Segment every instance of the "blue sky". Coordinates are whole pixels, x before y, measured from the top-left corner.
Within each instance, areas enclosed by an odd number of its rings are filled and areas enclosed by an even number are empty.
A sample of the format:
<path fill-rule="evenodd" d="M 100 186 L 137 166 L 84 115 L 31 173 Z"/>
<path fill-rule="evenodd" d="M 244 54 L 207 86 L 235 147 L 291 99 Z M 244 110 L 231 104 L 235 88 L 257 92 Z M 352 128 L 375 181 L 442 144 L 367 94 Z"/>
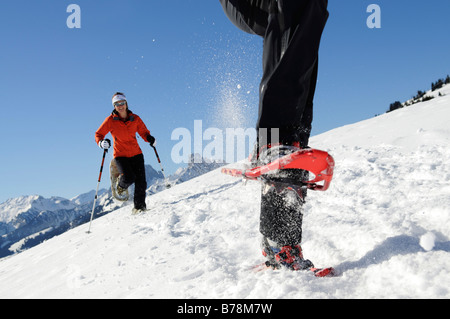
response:
<path fill-rule="evenodd" d="M 127 93 L 130 109 L 140 115 L 157 140 L 157 148 L 166 171 L 171 174 L 181 165 L 172 162 L 171 149 L 179 142 L 170 138 L 176 128 L 186 128 L 193 131 L 194 120 L 202 120 L 203 127 L 253 127 L 256 120 L 260 74 L 262 39 L 244 33 L 232 25 L 225 16 L 218 0 L 106 0 L 26 0 L 3 2 L 0 14 L 0 81 L 2 96 L 2 122 L 0 126 L 1 166 L 0 203 L 11 197 L 35 194 L 70 198 L 96 187 L 102 152 L 94 142 L 94 132 L 112 109 L 111 96 L 116 90 Z M 418 90 L 428 90 L 431 82 L 450 74 L 450 44 L 448 40 L 450 4 L 448 0 L 413 1 L 395 0 L 329 0 L 330 17 L 321 43 L 319 78 L 315 101 L 313 135 L 384 113 L 393 101 L 409 99 Z M 366 24 L 368 4 L 379 4 L 381 11 L 381 29 L 369 29 Z M 81 29 L 69 29 L 65 21 L 71 14 L 65 11 L 72 2 L 81 7 Z M 152 150 L 141 140 L 146 163 L 159 168 Z M 109 187 L 108 174 L 104 174 L 101 188 Z"/>

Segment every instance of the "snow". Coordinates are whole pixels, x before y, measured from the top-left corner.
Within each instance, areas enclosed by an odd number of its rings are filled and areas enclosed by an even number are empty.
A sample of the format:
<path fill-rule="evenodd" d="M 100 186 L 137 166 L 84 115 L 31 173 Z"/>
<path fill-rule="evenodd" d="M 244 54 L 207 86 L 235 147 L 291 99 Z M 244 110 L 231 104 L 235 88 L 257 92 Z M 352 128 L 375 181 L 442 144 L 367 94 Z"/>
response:
<path fill-rule="evenodd" d="M 436 237 L 434 233 L 430 232 L 427 233 L 420 237 L 420 245 L 423 249 L 427 251 L 431 251 L 434 247 L 435 245 Z"/>
<path fill-rule="evenodd" d="M 90 234 L 86 233 L 88 225 L 82 225 L 19 254 L 0 260 L 0 298 L 239 298 L 268 299 L 283 298 L 450 298 L 450 152 L 449 146 L 450 89 L 448 85 L 433 93 L 442 92 L 443 96 L 316 136 L 311 139 L 310 146 L 329 151 L 336 160 L 335 176 L 328 192 L 309 192 L 304 214 L 303 243 L 304 255 L 318 266 L 334 266 L 340 275 L 332 278 L 316 278 L 309 272 L 274 271 L 252 272 L 251 267 L 263 261 L 260 251 L 259 217 L 260 185 L 255 182 L 242 183 L 239 179 L 221 174 L 218 169 L 148 197 L 147 206 L 152 210 L 133 217 L 128 206 L 94 220 Z M 245 164 L 241 162 L 229 166 L 234 167 Z"/>

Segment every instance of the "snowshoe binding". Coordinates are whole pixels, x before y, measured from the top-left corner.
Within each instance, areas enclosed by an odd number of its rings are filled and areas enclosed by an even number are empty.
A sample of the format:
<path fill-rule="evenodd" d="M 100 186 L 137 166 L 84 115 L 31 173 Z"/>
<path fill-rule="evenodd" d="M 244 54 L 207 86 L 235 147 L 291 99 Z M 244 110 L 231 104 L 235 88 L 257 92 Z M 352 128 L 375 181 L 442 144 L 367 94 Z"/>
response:
<path fill-rule="evenodd" d="M 301 246 L 299 245 L 288 245 L 280 247 L 275 243 L 264 237 L 262 241 L 262 253 L 268 260 L 263 264 L 267 268 L 275 270 L 283 268 L 294 271 L 305 271 L 305 270 L 313 272 L 316 277 L 334 276 L 335 272 L 332 267 L 326 268 L 316 268 L 310 260 L 304 259 Z"/>
<path fill-rule="evenodd" d="M 110 165 L 110 170 L 111 188 L 113 197 L 117 200 L 121 202 L 126 202 L 129 198 L 129 194 L 128 189 L 125 189 L 119 186 L 120 177 L 120 173 L 118 170 L 115 159 L 112 159 Z"/>
<path fill-rule="evenodd" d="M 310 268 L 314 267 L 313 263 L 309 260 L 304 259 L 303 256 L 302 250 L 300 245 L 288 245 L 280 247 L 275 243 L 264 237 L 262 243 L 263 255 L 268 259 L 265 263 L 266 266 L 275 269 L 279 269 L 282 267 L 292 270 L 306 270 Z"/>

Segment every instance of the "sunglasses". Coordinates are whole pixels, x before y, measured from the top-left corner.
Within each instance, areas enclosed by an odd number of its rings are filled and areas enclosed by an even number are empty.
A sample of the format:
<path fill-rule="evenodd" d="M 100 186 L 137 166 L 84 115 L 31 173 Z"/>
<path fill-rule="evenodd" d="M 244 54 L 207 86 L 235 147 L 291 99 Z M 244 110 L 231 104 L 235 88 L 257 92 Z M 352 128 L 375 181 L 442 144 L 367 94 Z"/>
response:
<path fill-rule="evenodd" d="M 122 106 L 126 104 L 128 102 L 124 101 L 122 101 L 114 103 L 114 106 Z"/>

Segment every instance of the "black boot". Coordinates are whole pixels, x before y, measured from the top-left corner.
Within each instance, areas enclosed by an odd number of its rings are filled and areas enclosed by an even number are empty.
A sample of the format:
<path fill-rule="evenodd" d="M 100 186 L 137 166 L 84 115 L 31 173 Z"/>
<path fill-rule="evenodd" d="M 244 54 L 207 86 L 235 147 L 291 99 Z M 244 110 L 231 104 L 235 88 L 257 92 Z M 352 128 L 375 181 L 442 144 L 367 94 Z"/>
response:
<path fill-rule="evenodd" d="M 304 259 L 301 247 L 299 244 L 295 245 L 286 245 L 281 247 L 274 242 L 264 237 L 262 243 L 263 254 L 267 259 L 266 266 L 271 267 L 277 269 L 284 267 L 288 269 L 296 271 L 301 270 L 306 270 L 314 267 L 313 263 L 310 260 Z"/>

